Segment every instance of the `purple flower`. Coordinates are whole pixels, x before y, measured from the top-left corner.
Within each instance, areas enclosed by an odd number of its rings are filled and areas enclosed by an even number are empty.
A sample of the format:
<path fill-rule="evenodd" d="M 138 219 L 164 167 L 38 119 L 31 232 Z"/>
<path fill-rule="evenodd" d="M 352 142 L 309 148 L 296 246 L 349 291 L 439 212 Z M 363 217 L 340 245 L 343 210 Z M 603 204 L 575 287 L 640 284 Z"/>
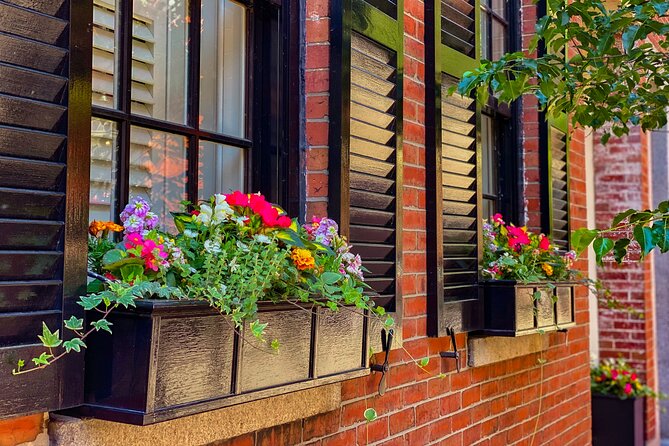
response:
<path fill-rule="evenodd" d="M 123 210 L 121 214 L 121 219 L 124 223 L 130 216 L 134 215 L 142 219 L 145 217 L 150 210 L 150 206 L 144 198 L 140 197 L 133 197 Z"/>
<path fill-rule="evenodd" d="M 124 227 L 124 231 L 128 234 L 133 233 L 141 233 L 144 229 L 144 220 L 136 215 L 129 215 L 123 222 Z"/>
<path fill-rule="evenodd" d="M 328 218 L 323 218 L 314 232 L 313 235 L 316 241 L 321 243 L 327 246 L 331 246 L 333 238 L 338 235 L 338 227 L 337 223 L 333 220 Z"/>
<path fill-rule="evenodd" d="M 158 216 L 154 213 L 150 211 L 148 211 L 145 216 L 144 222 L 145 221 L 146 228 L 150 230 L 154 229 L 158 226 L 159 220 Z"/>

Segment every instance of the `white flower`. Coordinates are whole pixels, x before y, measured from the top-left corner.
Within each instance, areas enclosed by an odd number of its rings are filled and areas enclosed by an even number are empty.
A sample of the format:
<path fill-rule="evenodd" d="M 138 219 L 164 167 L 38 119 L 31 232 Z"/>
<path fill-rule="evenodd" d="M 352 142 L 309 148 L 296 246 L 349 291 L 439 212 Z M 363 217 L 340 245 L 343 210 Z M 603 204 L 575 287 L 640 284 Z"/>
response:
<path fill-rule="evenodd" d="M 246 222 L 248 219 L 248 217 L 244 216 L 236 216 L 232 218 L 233 221 L 237 223 L 238 226 L 244 226 Z"/>
<path fill-rule="evenodd" d="M 219 242 L 218 241 L 210 240 L 206 240 L 204 243 L 204 247 L 206 251 L 212 254 L 217 254 L 221 252 L 221 247 Z"/>
<path fill-rule="evenodd" d="M 217 203 L 214 209 L 213 222 L 214 224 L 218 224 L 226 221 L 235 213 L 226 201 L 221 201 L 221 203 Z"/>
<path fill-rule="evenodd" d="M 260 243 L 269 244 L 271 243 L 271 239 L 266 235 L 262 234 L 258 234 L 254 236 L 254 239 Z"/>
<path fill-rule="evenodd" d="M 237 248 L 244 252 L 248 252 L 249 250 L 248 246 L 240 241 L 237 241 L 236 244 Z"/>
<path fill-rule="evenodd" d="M 224 284 L 220 284 L 218 288 L 221 295 L 225 295 L 225 294 L 227 290 L 227 286 Z"/>
<path fill-rule="evenodd" d="M 202 204 L 200 207 L 200 213 L 195 217 L 195 221 L 204 225 L 207 226 L 211 223 L 212 215 L 212 208 L 206 204 Z"/>
<path fill-rule="evenodd" d="M 192 238 L 196 238 L 197 236 L 197 232 L 189 229 L 185 229 L 183 233 L 185 237 Z"/>

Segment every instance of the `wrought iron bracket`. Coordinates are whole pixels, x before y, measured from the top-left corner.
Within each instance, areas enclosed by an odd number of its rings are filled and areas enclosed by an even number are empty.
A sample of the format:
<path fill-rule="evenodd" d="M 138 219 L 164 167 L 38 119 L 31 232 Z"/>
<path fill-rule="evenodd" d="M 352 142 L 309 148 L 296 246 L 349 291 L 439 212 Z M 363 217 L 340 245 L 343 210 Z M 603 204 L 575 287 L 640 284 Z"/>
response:
<path fill-rule="evenodd" d="M 440 357 L 445 358 L 450 358 L 455 360 L 456 365 L 456 369 L 458 373 L 461 371 L 460 358 L 460 353 L 457 348 L 456 340 L 455 335 L 455 330 L 451 327 L 447 328 L 447 333 L 451 339 L 451 343 L 453 351 L 444 352 L 440 352 Z"/>
<path fill-rule="evenodd" d="M 394 334 L 394 329 L 389 329 L 387 333 L 385 329 L 381 329 L 381 339 L 382 349 L 385 354 L 385 359 L 383 364 L 371 364 L 370 367 L 371 371 L 381 373 L 381 378 L 379 382 L 378 393 L 380 395 L 384 395 L 386 390 L 386 375 L 389 370 L 389 353 L 392 347 L 392 343 Z"/>

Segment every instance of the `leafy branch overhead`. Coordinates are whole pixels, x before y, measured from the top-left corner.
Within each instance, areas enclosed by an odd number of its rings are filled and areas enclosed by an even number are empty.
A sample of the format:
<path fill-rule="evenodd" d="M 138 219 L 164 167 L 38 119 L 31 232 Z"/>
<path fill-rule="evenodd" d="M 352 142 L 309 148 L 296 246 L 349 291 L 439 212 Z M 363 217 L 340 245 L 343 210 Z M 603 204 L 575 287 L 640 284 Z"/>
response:
<path fill-rule="evenodd" d="M 643 130 L 659 129 L 667 123 L 666 108 L 669 104 L 669 53 L 669 42 L 665 37 L 669 32 L 669 1 L 653 0 L 622 0 L 616 8 L 607 7 L 606 1 L 596 0 L 547 0 L 550 13 L 538 20 L 529 52 L 533 53 L 539 48 L 539 57 L 534 58 L 523 52 L 507 53 L 497 61 L 482 61 L 477 69 L 465 73 L 457 88 L 460 93 L 467 95 L 475 91 L 480 103 L 487 103 L 490 92 L 502 102 L 511 103 L 526 94 L 533 94 L 538 100 L 540 108 L 553 117 L 567 112 L 573 124 L 603 130 L 602 142 L 606 143 L 612 134 L 618 136 L 629 133 L 629 125 L 640 125 Z"/>

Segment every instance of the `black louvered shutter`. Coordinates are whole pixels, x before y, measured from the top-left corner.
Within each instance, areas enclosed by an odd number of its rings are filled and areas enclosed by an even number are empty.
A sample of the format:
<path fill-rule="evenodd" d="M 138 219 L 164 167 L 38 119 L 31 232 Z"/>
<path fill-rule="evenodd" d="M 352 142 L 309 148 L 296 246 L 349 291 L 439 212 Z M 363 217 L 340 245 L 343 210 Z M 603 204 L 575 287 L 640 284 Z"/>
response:
<path fill-rule="evenodd" d="M 403 9 L 402 0 L 340 0 L 333 3 L 331 10 L 339 12 L 332 17 L 332 42 L 331 79 L 336 80 L 331 91 L 331 116 L 339 118 L 331 120 L 330 137 L 330 184 L 329 213 L 339 220 L 343 233 L 347 234 L 355 252 L 360 254 L 367 269 L 366 281 L 371 287 L 375 301 L 390 311 L 401 311 L 401 294 L 399 278 L 401 267 L 402 166 L 401 154 L 403 31 L 403 21 L 397 19 Z M 350 12 L 351 20 L 343 19 Z"/>
<path fill-rule="evenodd" d="M 475 25 L 476 5 L 476 0 L 441 0 L 441 43 L 460 52 L 465 55 L 471 57 L 475 57 L 475 35 L 477 29 Z"/>
<path fill-rule="evenodd" d="M 428 334 L 432 336 L 445 336 L 452 330 L 458 332 L 475 330 L 481 328 L 481 293 L 479 283 L 479 261 L 481 249 L 480 219 L 481 211 L 479 130 L 480 126 L 480 111 L 472 98 L 448 94 L 450 88 L 457 84 L 463 72 L 478 67 L 478 53 L 477 46 L 480 11 L 475 0 L 443 0 L 426 3 L 426 88 L 428 99 L 433 96 L 436 100 L 426 102 L 426 168 L 427 204 Z"/>
<path fill-rule="evenodd" d="M 370 271 L 367 275 L 367 282 L 377 294 L 377 304 L 386 305 L 394 299 L 396 288 L 396 270 L 395 266 L 397 234 L 396 210 L 397 205 L 396 132 L 397 122 L 395 114 L 397 101 L 396 94 L 396 66 L 395 55 L 390 51 L 353 31 L 351 38 L 350 138 L 350 219 L 349 236 L 354 248 L 365 260 L 365 265 Z"/>
<path fill-rule="evenodd" d="M 444 297 L 445 301 L 478 298 L 478 232 L 479 222 L 476 137 L 476 105 L 473 99 L 459 95 L 447 96 L 446 91 L 455 81 L 445 74 L 442 79 L 442 99 L 441 116 L 442 126 L 441 171 L 443 230 L 443 279 Z"/>
<path fill-rule="evenodd" d="M 87 184 L 88 176 L 86 158 L 90 128 L 90 80 L 85 79 L 85 65 L 90 63 L 90 47 L 86 45 L 91 1 L 41 0 L 6 0 L 0 3 L 0 418 L 31 412 L 59 409 L 80 403 L 83 386 L 81 378 L 83 355 L 75 355 L 44 370 L 15 377 L 10 373 L 19 359 L 28 360 L 43 350 L 37 338 L 43 321 L 53 330 L 62 329 L 63 313 L 78 312 L 73 302 L 85 284 Z M 84 17 L 77 27 L 79 36 L 70 36 L 70 7 Z M 71 39 L 76 48 L 69 53 Z"/>
<path fill-rule="evenodd" d="M 549 178 L 547 179 L 549 190 L 549 199 L 547 200 L 549 207 L 548 211 L 550 220 L 550 226 L 549 231 L 555 244 L 564 250 L 569 250 L 569 217 L 568 164 L 567 144 L 568 138 L 566 132 L 549 123 L 548 130 L 548 156 L 549 166 L 547 170 L 549 174 Z"/>

